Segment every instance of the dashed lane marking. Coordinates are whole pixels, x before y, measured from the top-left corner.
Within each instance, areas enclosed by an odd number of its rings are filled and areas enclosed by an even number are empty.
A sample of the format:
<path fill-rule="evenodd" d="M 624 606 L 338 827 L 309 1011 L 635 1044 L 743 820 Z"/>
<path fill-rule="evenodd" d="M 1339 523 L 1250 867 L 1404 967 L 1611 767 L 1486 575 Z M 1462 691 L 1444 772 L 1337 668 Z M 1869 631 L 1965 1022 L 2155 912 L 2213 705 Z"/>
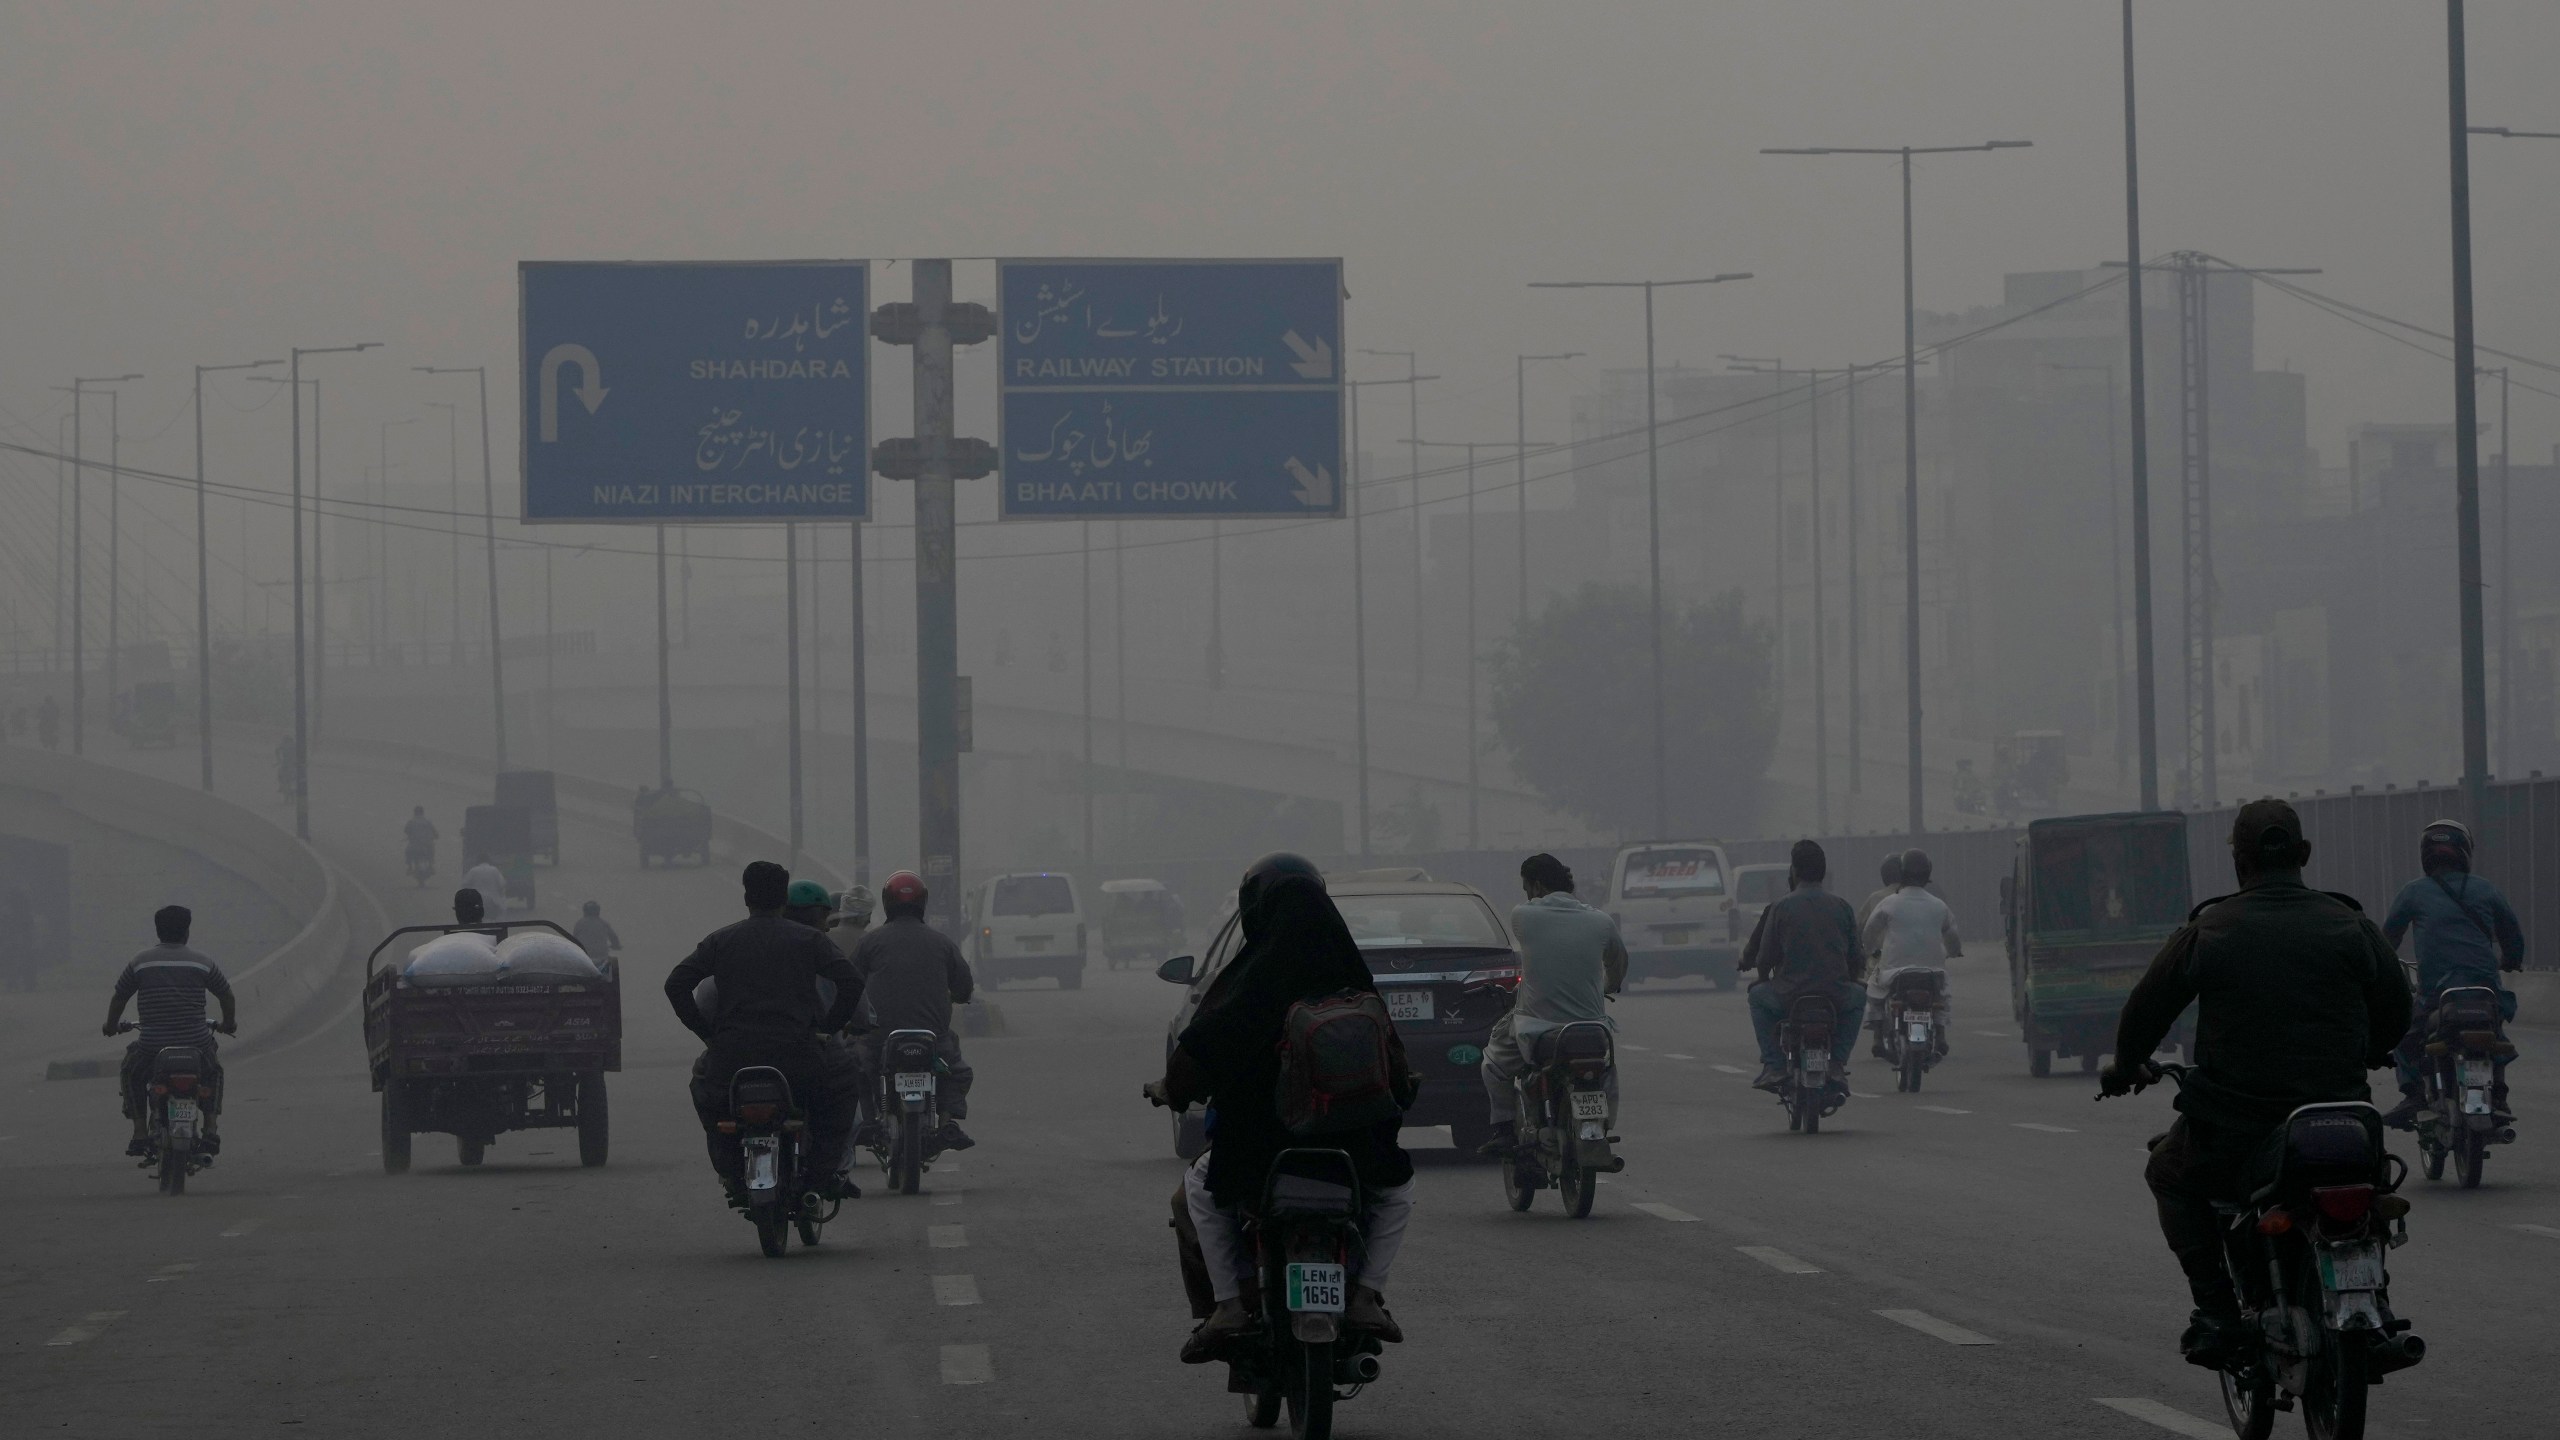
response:
<path fill-rule="evenodd" d="M 948 1191 L 940 1191 L 933 1194 L 930 1201 L 933 1206 L 956 1206 L 962 1203 L 962 1199 L 965 1192 L 956 1188 Z"/>
<path fill-rule="evenodd" d="M 2231 1433 L 2229 1426 L 2200 1418 L 2147 1398 L 2102 1398 L 2096 1398 L 2096 1403 L 2176 1434 L 2200 1440 L 2226 1440 Z"/>
<path fill-rule="evenodd" d="M 928 1227 L 928 1243 L 930 1248 L 965 1248 L 968 1243 L 964 1225 L 933 1225 Z"/>
<path fill-rule="evenodd" d="M 1747 1075 L 1749 1072 L 1740 1067 L 1724 1064 L 1714 1064 L 1709 1067 L 1720 1073 L 1737 1076 Z"/>
<path fill-rule="evenodd" d="M 974 1276 L 962 1274 L 956 1275 L 947 1274 L 932 1276 L 932 1285 L 936 1303 L 945 1306 L 966 1306 L 981 1304 L 981 1299 Z"/>
<path fill-rule="evenodd" d="M 2077 1129 L 2032 1122 L 2013 1122 L 2013 1128 L 2020 1128 L 2038 1132 L 2062 1134 L 2078 1133 Z"/>
<path fill-rule="evenodd" d="M 1660 1202 L 1634 1202 L 1633 1208 L 1667 1221 L 1693 1223 L 1699 1220 L 1697 1216 Z"/>
<path fill-rule="evenodd" d="M 251 1233 L 263 1224 L 263 1217 L 253 1217 L 239 1222 L 231 1228 L 221 1232 L 221 1238 L 241 1238 Z"/>
<path fill-rule="evenodd" d="M 1664 1052 L 1662 1057 L 1678 1060 L 1694 1060 L 1698 1058 L 1693 1055 L 1674 1052 Z"/>
<path fill-rule="evenodd" d="M 48 1347 L 62 1347 L 80 1344 L 95 1337 L 128 1312 L 118 1310 L 93 1312 L 85 1316 L 82 1321 L 64 1329 L 46 1342 Z"/>
<path fill-rule="evenodd" d="M 1764 1246 L 1739 1246 L 1739 1252 L 1783 1273 L 1796 1274 L 1814 1274 L 1823 1273 L 1821 1269 L 1778 1249 Z"/>
<path fill-rule="evenodd" d="M 989 1347 L 982 1345 L 944 1345 L 940 1351 L 940 1370 L 943 1383 L 951 1385 L 970 1385 L 991 1383 L 994 1378 Z"/>
<path fill-rule="evenodd" d="M 1619 1045 L 1620 1049 L 1635 1051 L 1648 1051 L 1650 1047 L 1635 1043 L 1622 1041 Z"/>
<path fill-rule="evenodd" d="M 187 1261 L 173 1263 L 162 1268 L 160 1272 L 148 1279 L 147 1283 L 163 1283 L 180 1277 L 196 1269 L 198 1262 Z"/>
<path fill-rule="evenodd" d="M 1956 1325 L 1915 1309 L 1881 1309 L 1873 1313 L 1957 1346 L 1986 1346 L 1998 1343 L 1992 1338 Z"/>
<path fill-rule="evenodd" d="M 1913 1108 L 1928 1112 L 1952 1115 L 1965 1115 L 1973 1113 L 1969 1110 L 1952 1107 L 1936 1105 L 1921 1105 Z"/>
<path fill-rule="evenodd" d="M 1881 1094 L 1850 1090 L 1850 1095 L 1854 1098 L 1873 1100 L 1882 1098 Z"/>
<path fill-rule="evenodd" d="M 2531 1224 L 2519 1223 L 2508 1227 L 2518 1231 L 2547 1238 L 2560 1239 L 2560 1228 Z"/>
<path fill-rule="evenodd" d="M 2008 1032 L 1978 1030 L 1972 1033 L 1978 1037 L 1985 1038 L 2006 1040 L 2019 1038 Z"/>

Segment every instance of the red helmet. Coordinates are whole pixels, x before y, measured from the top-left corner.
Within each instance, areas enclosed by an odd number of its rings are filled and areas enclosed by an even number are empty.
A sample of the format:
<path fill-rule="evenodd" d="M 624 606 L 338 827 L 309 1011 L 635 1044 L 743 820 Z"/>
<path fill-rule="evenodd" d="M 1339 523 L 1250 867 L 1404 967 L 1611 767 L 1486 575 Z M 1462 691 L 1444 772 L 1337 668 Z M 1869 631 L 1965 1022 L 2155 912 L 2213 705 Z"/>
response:
<path fill-rule="evenodd" d="M 883 884 L 879 892 L 880 903 L 884 910 L 891 908 L 910 908 L 921 910 L 926 905 L 928 892 L 923 880 L 912 871 L 901 870 L 891 875 Z"/>

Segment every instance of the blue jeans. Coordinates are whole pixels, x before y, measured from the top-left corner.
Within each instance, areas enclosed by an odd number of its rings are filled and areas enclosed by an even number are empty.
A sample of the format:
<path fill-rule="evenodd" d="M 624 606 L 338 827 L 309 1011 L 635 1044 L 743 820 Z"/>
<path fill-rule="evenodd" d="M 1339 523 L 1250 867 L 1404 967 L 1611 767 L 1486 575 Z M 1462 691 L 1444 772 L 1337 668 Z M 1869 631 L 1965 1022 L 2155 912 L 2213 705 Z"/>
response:
<path fill-rule="evenodd" d="M 1746 997 L 1763 1066 L 1783 1067 L 1787 1061 L 1780 1047 L 1780 1032 L 1786 1017 L 1787 1004 L 1776 987 L 1767 981 L 1757 981 L 1748 988 Z M 1833 1032 L 1833 1073 L 1844 1073 L 1862 1028 L 1867 996 L 1863 985 L 1844 981 L 1829 987 L 1838 1013 Z"/>

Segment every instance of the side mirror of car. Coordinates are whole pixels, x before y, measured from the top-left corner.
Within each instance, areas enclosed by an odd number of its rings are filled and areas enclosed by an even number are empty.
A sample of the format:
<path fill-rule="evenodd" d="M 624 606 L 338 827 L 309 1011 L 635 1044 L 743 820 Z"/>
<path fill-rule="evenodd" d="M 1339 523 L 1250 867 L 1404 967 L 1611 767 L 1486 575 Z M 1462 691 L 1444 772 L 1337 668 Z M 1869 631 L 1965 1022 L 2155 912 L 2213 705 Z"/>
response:
<path fill-rule="evenodd" d="M 1195 978 L 1197 962 L 1195 956 L 1179 955 L 1167 959 L 1158 966 L 1155 972 L 1160 979 L 1170 983 L 1189 985 Z"/>

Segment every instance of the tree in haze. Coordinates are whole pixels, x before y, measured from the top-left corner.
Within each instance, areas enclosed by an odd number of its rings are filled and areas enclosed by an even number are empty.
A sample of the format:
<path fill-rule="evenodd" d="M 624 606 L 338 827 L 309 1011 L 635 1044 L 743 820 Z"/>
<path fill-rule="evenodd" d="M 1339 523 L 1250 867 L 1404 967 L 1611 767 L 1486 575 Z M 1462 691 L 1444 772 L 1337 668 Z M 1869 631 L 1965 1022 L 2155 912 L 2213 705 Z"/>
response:
<path fill-rule="evenodd" d="M 1515 772 L 1555 806 L 1606 833 L 1647 837 L 1654 826 L 1651 720 L 1650 605 L 1641 588 L 1592 584 L 1571 595 L 1554 597 L 1493 650 L 1492 717 Z M 1746 616 L 1740 591 L 1730 591 L 1701 604 L 1665 607 L 1663 640 L 1667 815 L 1677 835 L 1707 836 L 1745 832 L 1755 819 L 1762 785 L 1775 751 L 1778 721 L 1772 628 Z"/>

